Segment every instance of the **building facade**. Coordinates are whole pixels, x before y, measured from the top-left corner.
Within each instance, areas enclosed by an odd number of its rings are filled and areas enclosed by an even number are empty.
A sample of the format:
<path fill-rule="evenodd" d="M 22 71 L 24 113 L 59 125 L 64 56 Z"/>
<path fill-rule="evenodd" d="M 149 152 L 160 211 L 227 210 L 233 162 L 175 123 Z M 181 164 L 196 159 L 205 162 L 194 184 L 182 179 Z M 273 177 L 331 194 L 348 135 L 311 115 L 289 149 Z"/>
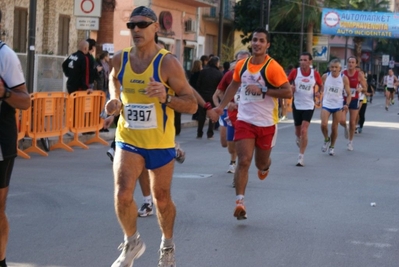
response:
<path fill-rule="evenodd" d="M 37 0 L 36 15 L 35 45 L 33 49 L 36 55 L 51 57 L 56 59 L 51 63 L 48 58 L 43 64 L 53 67 L 43 66 L 39 63 L 37 67 L 42 68 L 53 69 L 53 74 L 46 72 L 45 76 L 60 76 L 59 70 L 55 73 L 60 61 L 71 53 L 76 51 L 79 41 L 89 37 L 97 40 L 97 54 L 105 49 L 112 53 L 125 47 L 132 46 L 130 31 L 125 27 L 131 12 L 136 6 L 143 5 L 152 8 L 158 16 L 160 25 L 159 39 L 165 43 L 167 48 L 177 57 L 187 71 L 191 69 L 193 61 L 203 55 L 217 54 L 218 50 L 219 20 L 219 0 L 136 0 L 132 1 L 116 0 L 93 0 L 97 4 L 101 4 L 101 13 L 98 30 L 77 30 L 77 18 L 74 14 L 74 3 L 84 0 Z M 2 0 L 0 4 L 0 38 L 16 51 L 20 57 L 22 64 L 26 67 L 26 55 L 28 50 L 29 10 L 30 0 Z M 232 36 L 233 8 L 234 0 L 223 0 L 224 5 L 223 34 L 221 54 L 226 54 L 226 60 L 229 56 L 227 50 L 233 46 L 234 36 Z M 43 72 L 37 69 L 37 77 Z"/>

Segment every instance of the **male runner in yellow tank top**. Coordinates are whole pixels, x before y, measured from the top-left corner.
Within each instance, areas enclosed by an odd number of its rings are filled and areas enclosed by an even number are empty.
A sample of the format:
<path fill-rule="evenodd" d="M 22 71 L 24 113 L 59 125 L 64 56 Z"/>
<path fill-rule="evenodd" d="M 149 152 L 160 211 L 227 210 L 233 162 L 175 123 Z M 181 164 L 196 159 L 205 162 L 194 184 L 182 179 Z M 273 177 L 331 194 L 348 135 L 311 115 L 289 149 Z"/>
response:
<path fill-rule="evenodd" d="M 179 61 L 166 50 L 160 48 L 156 45 L 154 37 L 159 28 L 156 15 L 152 10 L 144 6 L 140 6 L 133 10 L 127 26 L 130 30 L 135 46 L 124 49 L 114 54 L 110 83 L 110 99 L 105 106 L 108 114 L 121 114 L 118 124 L 116 136 L 116 148 L 113 168 L 115 180 L 115 208 L 117 216 L 125 236 L 124 242 L 121 246 L 122 253 L 111 267 L 132 266 L 135 259 L 141 256 L 145 249 L 145 245 L 141 239 L 136 227 L 137 213 L 137 207 L 134 201 L 133 194 L 137 179 L 145 166 L 149 171 L 153 196 L 159 223 L 162 233 L 160 252 L 159 266 L 175 266 L 173 234 L 173 228 L 176 210 L 171 197 L 170 190 L 174 164 L 175 149 L 174 111 L 194 114 L 198 106 L 192 90 L 185 77 L 184 71 Z M 120 84 L 124 88 L 120 96 Z"/>

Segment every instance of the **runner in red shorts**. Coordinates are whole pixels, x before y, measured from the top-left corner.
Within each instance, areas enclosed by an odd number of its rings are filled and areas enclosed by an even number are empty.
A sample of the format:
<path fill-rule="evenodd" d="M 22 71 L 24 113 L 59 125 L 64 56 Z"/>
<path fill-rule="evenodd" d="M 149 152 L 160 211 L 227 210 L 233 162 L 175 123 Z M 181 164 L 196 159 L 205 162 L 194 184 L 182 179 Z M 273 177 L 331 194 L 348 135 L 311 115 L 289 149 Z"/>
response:
<path fill-rule="evenodd" d="M 266 53 L 270 45 L 268 32 L 263 28 L 258 28 L 253 33 L 251 43 L 253 57 L 239 61 L 236 66 L 232 82 L 227 89 L 221 102 L 215 110 L 219 115 L 223 114 L 223 109 L 230 101 L 236 93 L 239 95 L 238 116 L 235 126 L 235 134 L 234 139 L 238 158 L 238 162 L 235 174 L 236 198 L 236 207 L 233 215 L 239 220 L 247 218 L 244 203 L 244 199 L 245 191 L 248 180 L 248 171 L 255 151 L 255 163 L 258 170 L 258 177 L 262 180 L 266 178 L 269 172 L 269 168 L 271 163 L 270 156 L 271 150 L 275 143 L 277 134 L 278 112 L 278 98 L 292 98 L 292 93 L 286 75 L 282 67 Z M 213 121 L 218 117 L 211 117 Z"/>

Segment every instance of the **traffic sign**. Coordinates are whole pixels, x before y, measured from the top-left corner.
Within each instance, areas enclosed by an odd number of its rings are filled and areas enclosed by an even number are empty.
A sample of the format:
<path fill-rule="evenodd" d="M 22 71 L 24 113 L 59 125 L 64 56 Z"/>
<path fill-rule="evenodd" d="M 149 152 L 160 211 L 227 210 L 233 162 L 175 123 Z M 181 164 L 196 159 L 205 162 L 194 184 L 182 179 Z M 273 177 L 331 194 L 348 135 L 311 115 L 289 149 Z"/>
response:
<path fill-rule="evenodd" d="M 101 17 L 101 11 L 102 1 L 100 0 L 75 0 L 74 3 L 74 14 L 75 16 L 84 17 Z"/>
<path fill-rule="evenodd" d="M 389 64 L 389 55 L 383 55 L 382 58 L 382 66 L 388 66 Z"/>
<path fill-rule="evenodd" d="M 99 30 L 99 18 L 87 17 L 77 17 L 76 20 L 76 29 L 81 30 Z"/>
<path fill-rule="evenodd" d="M 389 63 L 389 68 L 394 68 L 395 66 L 395 61 L 394 60 L 390 60 Z"/>

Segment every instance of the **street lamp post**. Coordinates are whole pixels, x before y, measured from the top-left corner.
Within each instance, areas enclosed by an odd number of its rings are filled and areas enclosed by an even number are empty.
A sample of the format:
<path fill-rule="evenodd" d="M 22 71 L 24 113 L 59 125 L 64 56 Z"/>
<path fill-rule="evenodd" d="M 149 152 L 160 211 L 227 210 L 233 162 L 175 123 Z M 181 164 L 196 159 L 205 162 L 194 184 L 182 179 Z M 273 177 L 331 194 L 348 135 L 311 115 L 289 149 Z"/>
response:
<path fill-rule="evenodd" d="M 270 25 L 270 14 L 271 4 L 271 0 L 268 0 L 267 16 L 266 23 L 266 30 L 269 31 Z"/>
<path fill-rule="evenodd" d="M 261 27 L 264 27 L 264 0 L 260 0 L 261 4 L 260 2 L 261 5 L 260 6 L 260 23 Z"/>
<path fill-rule="evenodd" d="M 34 85 L 34 74 L 35 56 L 35 52 L 36 46 L 35 48 L 36 30 L 36 15 L 37 1 L 35 0 L 30 0 L 29 15 L 29 23 L 28 40 L 27 61 L 27 88 L 29 93 L 33 93 Z"/>

